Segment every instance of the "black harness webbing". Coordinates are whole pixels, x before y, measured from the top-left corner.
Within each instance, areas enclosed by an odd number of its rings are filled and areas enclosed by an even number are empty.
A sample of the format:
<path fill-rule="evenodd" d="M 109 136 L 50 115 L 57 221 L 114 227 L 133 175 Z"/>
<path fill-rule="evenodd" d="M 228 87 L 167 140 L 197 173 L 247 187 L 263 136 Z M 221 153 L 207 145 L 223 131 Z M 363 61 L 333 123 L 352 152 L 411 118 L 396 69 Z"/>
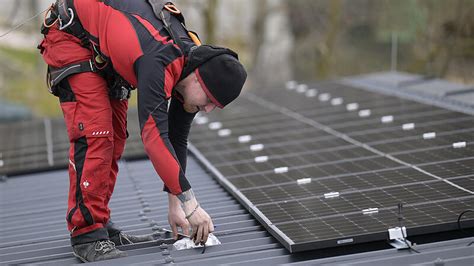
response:
<path fill-rule="evenodd" d="M 122 77 L 116 73 L 111 64 L 101 52 L 97 44 L 91 42 L 89 34 L 83 27 L 77 15 L 73 4 L 73 0 L 57 0 L 51 11 L 50 17 L 45 22 L 51 27 L 55 20 L 59 20 L 59 29 L 80 39 L 81 45 L 94 51 L 94 55 L 92 59 L 64 66 L 60 68 L 48 67 L 47 80 L 49 90 L 52 94 L 57 95 L 57 87 L 62 80 L 72 75 L 87 72 L 91 72 L 100 73 L 106 79 L 109 90 L 109 95 L 113 98 L 123 100 L 130 98 L 130 91 L 135 88 L 129 84 Z M 44 35 L 48 34 L 49 28 L 44 24 L 41 31 Z"/>
<path fill-rule="evenodd" d="M 80 73 L 85 72 L 96 72 L 99 70 L 95 66 L 91 59 L 87 61 L 80 62 L 78 63 L 72 64 L 59 68 L 48 67 L 49 71 L 49 84 L 50 88 L 51 88 L 59 84 L 61 80 L 71 75 Z"/>
<path fill-rule="evenodd" d="M 174 15 L 180 22 L 187 32 L 185 25 L 185 21 L 183 15 L 180 13 L 172 13 L 165 8 L 165 5 L 172 4 L 170 1 L 162 0 L 147 0 L 151 6 L 154 13 L 157 18 L 163 23 L 164 27 L 172 39 L 184 53 L 185 49 L 184 43 L 182 41 L 174 31 L 171 27 L 171 20 L 170 22 L 171 15 Z"/>
<path fill-rule="evenodd" d="M 48 73 L 47 77 L 50 92 L 54 94 L 55 87 L 64 79 L 71 75 L 86 72 L 92 72 L 107 71 L 107 69 L 112 73 L 109 77 L 108 84 L 110 87 L 111 96 L 123 99 L 130 95 L 130 90 L 134 88 L 121 78 L 113 69 L 109 62 L 106 63 L 107 67 L 99 69 L 96 64 L 98 62 L 95 58 L 90 60 L 85 61 L 69 65 L 59 68 L 48 67 Z M 88 34 L 77 17 L 72 0 L 56 0 L 56 2 L 50 16 L 47 20 L 47 25 L 58 18 L 59 23 L 59 29 L 68 33 L 80 39 L 83 47 L 92 47 L 97 54 L 103 58 L 102 54 L 98 50 L 95 44 L 91 42 Z M 176 17 L 187 32 L 184 17 L 178 9 L 177 12 L 172 12 L 168 5 L 174 6 L 171 1 L 163 0 L 147 0 L 151 6 L 156 17 L 163 23 L 164 27 L 174 42 L 184 53 L 185 49 L 184 43 L 175 31 L 171 28 L 171 15 Z M 43 26 L 41 32 L 45 35 L 49 32 L 49 27 Z M 193 33 L 198 42 L 200 40 L 195 33 Z"/>
<path fill-rule="evenodd" d="M 57 0 L 56 5 L 59 21 L 59 29 L 71 34 L 81 40 L 82 45 L 86 47 L 90 45 L 90 40 L 86 30 L 83 27 L 80 21 L 76 16 L 76 12 L 73 4 L 73 0 Z"/>

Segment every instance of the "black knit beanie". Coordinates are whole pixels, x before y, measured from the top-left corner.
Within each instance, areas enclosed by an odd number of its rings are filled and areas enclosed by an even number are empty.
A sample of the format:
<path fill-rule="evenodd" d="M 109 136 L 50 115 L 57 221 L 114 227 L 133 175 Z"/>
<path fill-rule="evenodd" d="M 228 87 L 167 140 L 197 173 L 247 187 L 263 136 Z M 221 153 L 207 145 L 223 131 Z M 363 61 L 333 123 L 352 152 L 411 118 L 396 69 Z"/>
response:
<path fill-rule="evenodd" d="M 209 98 L 217 107 L 222 108 L 238 97 L 246 80 L 247 74 L 243 66 L 238 59 L 238 55 L 230 49 L 206 45 L 193 47 L 188 57 L 188 61 L 181 75 L 181 79 L 187 77 L 190 73 L 194 71 L 201 86 Z"/>

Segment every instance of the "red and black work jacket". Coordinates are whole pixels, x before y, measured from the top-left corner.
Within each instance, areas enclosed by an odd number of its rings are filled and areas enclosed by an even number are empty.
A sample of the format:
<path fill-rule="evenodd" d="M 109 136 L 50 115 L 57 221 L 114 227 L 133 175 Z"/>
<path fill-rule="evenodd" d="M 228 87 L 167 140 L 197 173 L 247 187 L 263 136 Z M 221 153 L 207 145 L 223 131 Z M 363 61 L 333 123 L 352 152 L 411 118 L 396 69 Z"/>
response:
<path fill-rule="evenodd" d="M 116 72 L 132 85 L 138 88 L 138 104 L 141 135 L 146 151 L 156 170 L 165 183 L 165 190 L 177 195 L 191 188 L 184 174 L 186 165 L 187 142 L 190 126 L 195 114 L 189 114 L 184 110 L 181 102 L 173 98 L 168 110 L 168 101 L 172 95 L 173 89 L 180 78 L 185 62 L 185 56 L 194 44 L 187 35 L 177 18 L 171 16 L 171 23 L 173 30 L 182 39 L 184 46 L 183 51 L 175 44 L 164 27 L 162 21 L 156 18 L 151 7 L 146 0 L 74 0 L 74 8 L 76 14 L 89 36 L 90 41 L 98 46 L 101 52 L 112 64 Z"/>

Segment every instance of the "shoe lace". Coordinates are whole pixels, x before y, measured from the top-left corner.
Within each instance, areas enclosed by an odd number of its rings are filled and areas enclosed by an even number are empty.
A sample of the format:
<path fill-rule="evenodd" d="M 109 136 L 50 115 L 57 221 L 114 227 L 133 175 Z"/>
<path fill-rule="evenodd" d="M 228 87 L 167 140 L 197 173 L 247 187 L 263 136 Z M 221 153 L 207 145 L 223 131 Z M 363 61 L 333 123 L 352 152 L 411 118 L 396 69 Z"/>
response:
<path fill-rule="evenodd" d="M 123 242 L 122 238 L 126 240 L 127 241 L 129 242 L 126 244 L 132 244 L 133 242 L 129 239 L 127 235 L 122 233 L 119 233 L 119 240 L 121 244 L 122 245 L 126 245 Z"/>
<path fill-rule="evenodd" d="M 115 245 L 112 241 L 108 240 L 102 240 L 104 241 L 99 241 L 97 242 L 95 247 L 95 251 L 100 252 L 101 252 L 104 254 L 114 249 L 115 249 Z"/>

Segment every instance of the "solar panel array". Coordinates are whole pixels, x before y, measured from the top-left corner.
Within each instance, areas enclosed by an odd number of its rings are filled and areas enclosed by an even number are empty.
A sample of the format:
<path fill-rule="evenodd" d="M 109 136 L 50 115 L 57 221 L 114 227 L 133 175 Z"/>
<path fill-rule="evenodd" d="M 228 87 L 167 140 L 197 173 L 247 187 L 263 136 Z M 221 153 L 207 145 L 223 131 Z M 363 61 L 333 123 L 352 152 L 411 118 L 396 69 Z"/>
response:
<path fill-rule="evenodd" d="M 196 118 L 190 140 L 201 157 L 215 172 L 222 182 L 291 252 L 387 239 L 389 229 L 402 225 L 406 226 L 408 236 L 454 230 L 460 213 L 474 207 L 474 116 L 350 86 L 342 83 L 330 82 L 306 85 L 289 82 L 286 88 L 259 91 L 242 95 L 229 109 Z M 462 220 L 463 226 L 474 227 L 474 217 L 465 216 Z M 403 203 L 401 225 L 398 203 Z"/>
<path fill-rule="evenodd" d="M 67 135 L 65 123 L 63 117 L 53 118 L 37 119 L 13 123 L 8 123 L 0 125 L 0 158 L 0 178 L 5 175 L 13 175 L 51 169 L 60 169 L 68 166 L 68 161 L 69 141 Z M 132 109 L 128 111 L 128 130 L 130 135 L 127 141 L 126 148 L 123 158 L 129 159 L 144 158 L 146 157 L 139 132 L 137 109 Z"/>

